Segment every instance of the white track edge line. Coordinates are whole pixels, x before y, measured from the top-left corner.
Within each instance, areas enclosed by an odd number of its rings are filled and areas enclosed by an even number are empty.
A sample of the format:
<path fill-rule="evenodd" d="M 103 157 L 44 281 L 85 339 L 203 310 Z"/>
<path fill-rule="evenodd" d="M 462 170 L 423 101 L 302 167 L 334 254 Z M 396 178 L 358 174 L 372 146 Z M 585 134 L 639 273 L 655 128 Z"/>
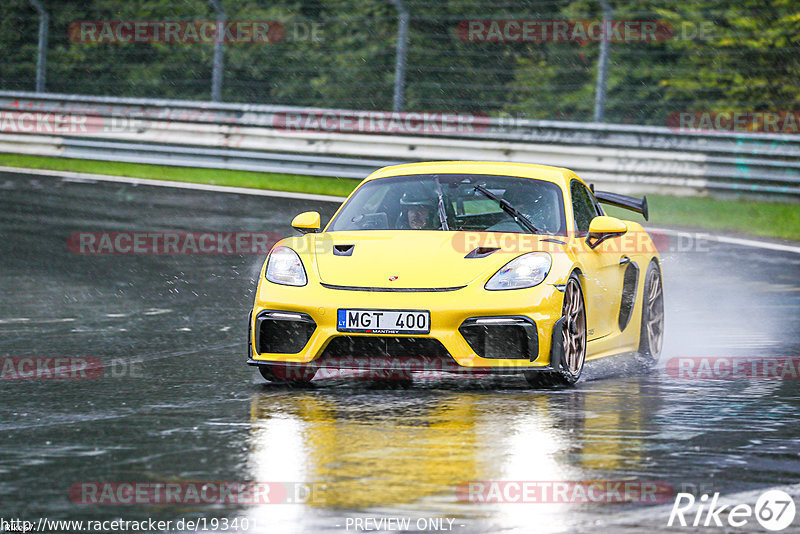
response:
<path fill-rule="evenodd" d="M 683 235 L 700 239 L 754 248 L 759 248 L 787 252 L 800 253 L 800 246 L 795 246 L 778 243 L 767 242 L 748 239 L 710 234 L 706 232 L 696 232 L 685 230 L 679 230 L 649 226 L 644 229 L 679 236 Z"/>

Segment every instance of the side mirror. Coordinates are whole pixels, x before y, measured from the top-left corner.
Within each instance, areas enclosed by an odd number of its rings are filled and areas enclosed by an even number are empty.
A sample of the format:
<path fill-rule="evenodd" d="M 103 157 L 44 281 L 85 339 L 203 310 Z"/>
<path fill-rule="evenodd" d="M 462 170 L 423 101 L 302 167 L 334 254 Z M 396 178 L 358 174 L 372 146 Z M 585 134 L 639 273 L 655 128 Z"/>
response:
<path fill-rule="evenodd" d="M 303 234 L 320 232 L 320 214 L 314 210 L 309 212 L 305 212 L 298 215 L 293 219 L 291 224 L 293 228 Z"/>
<path fill-rule="evenodd" d="M 586 239 L 587 245 L 593 249 L 600 245 L 605 240 L 622 236 L 627 232 L 627 225 L 619 219 L 608 216 L 597 216 L 590 221 L 589 233 Z"/>

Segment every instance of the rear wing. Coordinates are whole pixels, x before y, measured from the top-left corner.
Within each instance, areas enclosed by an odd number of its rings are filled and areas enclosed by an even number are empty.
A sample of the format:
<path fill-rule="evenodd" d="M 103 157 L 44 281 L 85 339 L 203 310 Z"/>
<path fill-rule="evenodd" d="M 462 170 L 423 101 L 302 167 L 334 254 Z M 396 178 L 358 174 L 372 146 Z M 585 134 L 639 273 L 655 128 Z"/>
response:
<path fill-rule="evenodd" d="M 640 199 L 624 195 L 602 191 L 593 191 L 598 202 L 634 211 L 642 214 L 645 220 L 649 220 L 648 206 L 646 196 L 644 196 Z"/>

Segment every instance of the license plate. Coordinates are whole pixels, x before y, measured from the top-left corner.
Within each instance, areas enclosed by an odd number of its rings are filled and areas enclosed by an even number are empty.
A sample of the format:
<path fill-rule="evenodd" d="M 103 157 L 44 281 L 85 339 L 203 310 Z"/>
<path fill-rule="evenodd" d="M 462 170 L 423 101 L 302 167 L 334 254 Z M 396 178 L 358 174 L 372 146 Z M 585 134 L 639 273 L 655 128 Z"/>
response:
<path fill-rule="evenodd" d="M 426 334 L 430 332 L 430 312 L 419 310 L 373 310 L 351 309 L 339 309 L 337 319 L 337 330 L 343 332 L 353 332 L 383 334 Z"/>

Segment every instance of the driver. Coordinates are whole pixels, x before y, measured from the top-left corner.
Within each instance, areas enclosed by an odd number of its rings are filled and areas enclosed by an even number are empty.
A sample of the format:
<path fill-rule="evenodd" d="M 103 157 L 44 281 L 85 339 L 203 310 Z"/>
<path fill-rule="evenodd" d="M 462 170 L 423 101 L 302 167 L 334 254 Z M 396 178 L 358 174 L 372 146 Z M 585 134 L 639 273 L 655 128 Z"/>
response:
<path fill-rule="evenodd" d="M 509 187 L 503 195 L 503 199 L 507 201 L 515 207 L 539 229 L 544 233 L 557 233 L 560 229 L 559 216 L 555 208 L 559 201 L 548 193 L 549 189 L 543 190 L 541 188 L 526 184 L 526 185 L 517 184 Z"/>
<path fill-rule="evenodd" d="M 437 203 L 433 198 L 421 191 L 405 192 L 400 200 L 400 204 L 403 211 L 400 218 L 402 225 L 415 230 L 433 229 L 437 227 L 434 222 L 434 217 L 437 212 Z"/>

